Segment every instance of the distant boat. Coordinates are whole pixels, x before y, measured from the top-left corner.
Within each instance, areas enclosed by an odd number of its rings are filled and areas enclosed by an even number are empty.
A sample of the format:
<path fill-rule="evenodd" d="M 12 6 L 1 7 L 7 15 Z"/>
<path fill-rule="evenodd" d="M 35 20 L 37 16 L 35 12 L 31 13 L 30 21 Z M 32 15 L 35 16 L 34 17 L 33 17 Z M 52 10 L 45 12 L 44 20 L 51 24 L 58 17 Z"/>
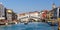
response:
<path fill-rule="evenodd" d="M 26 25 L 29 23 L 27 22 L 23 23 Z"/>

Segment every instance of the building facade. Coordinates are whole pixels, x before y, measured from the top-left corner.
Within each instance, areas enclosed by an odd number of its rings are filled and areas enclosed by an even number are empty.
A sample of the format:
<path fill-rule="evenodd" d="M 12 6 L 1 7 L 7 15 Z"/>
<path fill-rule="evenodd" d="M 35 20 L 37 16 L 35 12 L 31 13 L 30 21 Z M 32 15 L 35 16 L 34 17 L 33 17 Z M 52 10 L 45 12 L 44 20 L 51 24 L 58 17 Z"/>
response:
<path fill-rule="evenodd" d="M 17 20 L 17 14 L 13 12 L 12 15 L 12 20 Z"/>
<path fill-rule="evenodd" d="M 29 15 L 35 17 L 39 17 L 39 12 L 37 11 L 33 12 L 29 12 Z"/>
<path fill-rule="evenodd" d="M 16 19 L 23 21 L 31 21 L 28 19 L 33 19 L 37 21 L 37 20 L 40 16 L 39 17 L 40 13 L 38 11 L 34 11 L 34 12 L 23 13 L 16 15 L 19 17 Z"/>
<path fill-rule="evenodd" d="M 3 19 L 5 19 L 5 8 L 1 3 L 0 5 L 0 20 Z"/>
<path fill-rule="evenodd" d="M 6 12 L 7 21 L 8 20 L 12 20 L 12 10 L 11 9 L 7 9 Z"/>
<path fill-rule="evenodd" d="M 13 20 L 17 19 L 17 17 L 16 13 L 13 12 L 13 10 L 5 8 L 1 2 L 0 4 L 0 20 Z"/>
<path fill-rule="evenodd" d="M 40 13 L 41 17 L 41 19 L 46 19 L 47 17 L 47 12 L 49 11 L 45 10 Z"/>

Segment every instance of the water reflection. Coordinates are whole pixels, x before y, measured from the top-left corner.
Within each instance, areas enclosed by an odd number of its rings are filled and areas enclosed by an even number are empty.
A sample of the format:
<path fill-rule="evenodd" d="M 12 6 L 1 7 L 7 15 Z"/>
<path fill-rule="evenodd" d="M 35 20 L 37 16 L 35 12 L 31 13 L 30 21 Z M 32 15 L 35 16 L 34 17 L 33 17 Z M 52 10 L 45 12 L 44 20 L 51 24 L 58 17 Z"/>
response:
<path fill-rule="evenodd" d="M 30 23 L 26 24 L 28 25 L 24 25 L 24 23 L 13 25 L 6 25 L 0 26 L 0 30 L 57 30 L 57 26 L 51 26 L 46 23 L 38 22 L 34 22 Z"/>

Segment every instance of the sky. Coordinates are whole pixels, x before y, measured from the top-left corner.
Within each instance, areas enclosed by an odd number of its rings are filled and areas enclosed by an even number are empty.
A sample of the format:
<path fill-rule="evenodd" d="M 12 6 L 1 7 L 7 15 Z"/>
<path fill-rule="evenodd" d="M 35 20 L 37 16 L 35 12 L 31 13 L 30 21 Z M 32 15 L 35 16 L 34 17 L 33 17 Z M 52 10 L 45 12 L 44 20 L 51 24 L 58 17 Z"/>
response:
<path fill-rule="evenodd" d="M 0 0 L 0 3 L 1 1 L 4 6 L 5 7 L 9 9 L 12 9 L 15 13 L 19 13 L 30 12 L 36 11 L 40 11 L 45 9 L 50 10 L 52 9 L 52 4 L 55 3 L 56 7 L 60 6 L 60 0 Z"/>

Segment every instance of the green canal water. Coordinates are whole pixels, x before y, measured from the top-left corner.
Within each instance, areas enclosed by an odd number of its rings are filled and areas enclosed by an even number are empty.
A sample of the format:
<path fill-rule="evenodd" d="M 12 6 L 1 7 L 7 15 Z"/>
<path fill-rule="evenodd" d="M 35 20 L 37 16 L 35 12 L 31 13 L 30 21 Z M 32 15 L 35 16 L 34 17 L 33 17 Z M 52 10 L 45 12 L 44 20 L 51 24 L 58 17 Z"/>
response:
<path fill-rule="evenodd" d="M 58 28 L 58 26 L 51 26 L 46 23 L 40 22 L 33 22 L 31 23 L 26 24 L 28 25 L 24 25 L 24 23 L 12 25 L 6 25 L 0 26 L 0 30 L 57 30 Z"/>

